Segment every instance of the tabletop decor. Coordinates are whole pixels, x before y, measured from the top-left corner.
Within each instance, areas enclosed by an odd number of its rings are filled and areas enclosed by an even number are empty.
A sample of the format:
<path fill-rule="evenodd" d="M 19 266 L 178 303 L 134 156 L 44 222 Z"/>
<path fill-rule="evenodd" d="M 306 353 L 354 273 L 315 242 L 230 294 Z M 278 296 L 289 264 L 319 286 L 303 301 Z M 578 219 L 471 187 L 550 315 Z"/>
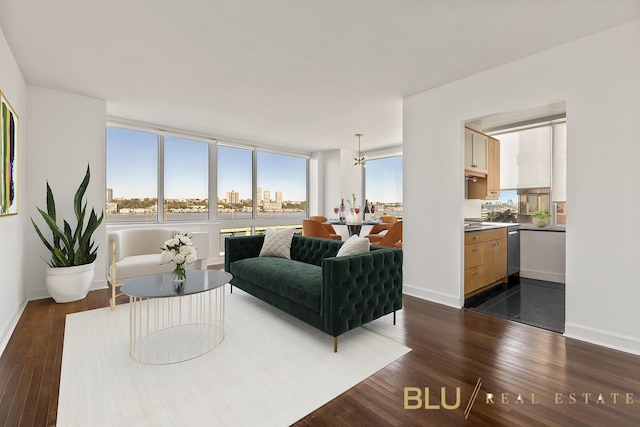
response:
<path fill-rule="evenodd" d="M 539 211 L 535 211 L 532 216 L 532 222 L 539 227 L 544 227 L 548 225 L 549 225 L 551 216 L 550 212 L 547 210 L 544 211 L 540 210 Z"/>
<path fill-rule="evenodd" d="M 187 233 L 178 233 L 171 239 L 167 240 L 162 248 L 161 258 L 162 260 L 162 264 L 175 263 L 175 267 L 173 273 L 173 284 L 179 287 L 183 284 L 186 279 L 186 275 L 185 264 L 190 265 L 194 263 L 196 259 L 196 250 L 190 237 Z"/>

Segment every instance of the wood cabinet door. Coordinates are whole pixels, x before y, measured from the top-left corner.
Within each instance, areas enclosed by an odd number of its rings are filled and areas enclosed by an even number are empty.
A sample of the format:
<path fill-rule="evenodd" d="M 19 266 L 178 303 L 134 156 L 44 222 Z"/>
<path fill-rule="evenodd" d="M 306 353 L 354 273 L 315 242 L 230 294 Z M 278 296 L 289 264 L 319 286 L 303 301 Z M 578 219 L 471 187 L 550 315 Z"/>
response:
<path fill-rule="evenodd" d="M 488 141 L 488 150 L 487 192 L 486 199 L 491 200 L 495 200 L 499 199 L 500 193 L 500 141 L 490 138 Z"/>
<path fill-rule="evenodd" d="M 507 239 L 505 238 L 489 241 L 483 243 L 484 259 L 484 271 L 485 285 L 492 283 L 507 276 Z"/>
<path fill-rule="evenodd" d="M 480 243 L 474 244 L 465 245 L 465 249 L 464 260 L 465 269 L 480 265 L 484 263 L 483 248 L 485 247 Z"/>
<path fill-rule="evenodd" d="M 473 138 L 473 168 L 481 170 L 488 170 L 487 148 L 488 150 L 488 138 L 484 135 L 475 132 L 472 134 Z"/>
<path fill-rule="evenodd" d="M 464 291 L 465 295 L 478 289 L 479 289 L 485 285 L 484 280 L 484 265 L 478 265 L 473 267 L 465 269 L 465 274 Z"/>
<path fill-rule="evenodd" d="M 465 128 L 465 169 L 473 168 L 473 138 L 471 130 Z"/>
<path fill-rule="evenodd" d="M 465 169 L 475 169 L 486 172 L 488 167 L 488 142 L 489 138 L 485 135 L 479 133 L 465 127 Z"/>

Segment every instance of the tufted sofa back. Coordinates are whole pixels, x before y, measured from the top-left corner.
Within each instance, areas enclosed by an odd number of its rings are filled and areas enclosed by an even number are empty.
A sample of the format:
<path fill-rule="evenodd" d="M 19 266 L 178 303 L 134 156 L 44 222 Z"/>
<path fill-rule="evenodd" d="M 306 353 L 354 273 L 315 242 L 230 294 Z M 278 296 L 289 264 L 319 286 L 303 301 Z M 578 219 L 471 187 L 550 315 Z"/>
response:
<path fill-rule="evenodd" d="M 335 257 L 339 249 L 345 242 L 328 239 L 310 237 L 306 236 L 294 235 L 290 251 L 291 259 L 318 266 L 322 266 L 322 260 L 325 258 Z M 225 270 L 229 271 L 231 262 L 241 259 L 258 256 L 264 241 L 264 235 L 253 235 L 251 236 L 245 236 L 229 238 L 225 239 Z M 371 251 L 385 249 L 387 248 L 371 246 Z"/>
<path fill-rule="evenodd" d="M 291 247 L 291 259 L 319 266 L 321 267 L 322 259 L 330 257 L 335 257 L 339 249 L 343 242 L 329 239 L 318 238 L 294 235 Z"/>

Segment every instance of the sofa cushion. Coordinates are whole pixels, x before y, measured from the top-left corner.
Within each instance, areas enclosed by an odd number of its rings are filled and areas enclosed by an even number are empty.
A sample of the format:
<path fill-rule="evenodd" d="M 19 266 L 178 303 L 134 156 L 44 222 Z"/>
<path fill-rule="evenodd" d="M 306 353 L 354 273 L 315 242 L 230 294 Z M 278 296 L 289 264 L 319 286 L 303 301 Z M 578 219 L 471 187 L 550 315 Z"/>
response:
<path fill-rule="evenodd" d="M 255 257 L 235 261 L 230 264 L 230 273 L 237 277 L 251 282 L 261 287 L 319 313 L 320 309 L 320 297 L 322 282 L 322 272 L 321 267 L 292 260 L 276 257 Z"/>
<path fill-rule="evenodd" d="M 290 253 L 293 235 L 295 231 L 295 228 L 278 229 L 268 228 L 266 231 L 264 242 L 260 252 L 260 257 L 277 257 L 289 259 L 291 258 Z"/>
<path fill-rule="evenodd" d="M 176 266 L 172 263 L 163 265 L 161 262 L 161 254 L 159 253 L 143 255 L 129 256 L 116 263 L 116 279 L 118 283 L 122 283 L 122 281 L 131 278 L 172 271 Z"/>

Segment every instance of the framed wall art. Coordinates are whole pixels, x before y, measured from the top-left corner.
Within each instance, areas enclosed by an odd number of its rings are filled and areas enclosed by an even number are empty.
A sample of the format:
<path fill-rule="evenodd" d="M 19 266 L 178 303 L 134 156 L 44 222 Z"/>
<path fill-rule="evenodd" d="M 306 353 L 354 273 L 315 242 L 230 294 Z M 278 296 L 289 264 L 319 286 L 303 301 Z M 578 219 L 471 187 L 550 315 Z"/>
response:
<path fill-rule="evenodd" d="M 14 110 L 2 91 L 0 91 L 0 194 L 0 216 L 11 215 L 17 214 L 17 173 L 16 169 L 17 161 L 16 157 L 18 124 L 18 117 Z"/>

